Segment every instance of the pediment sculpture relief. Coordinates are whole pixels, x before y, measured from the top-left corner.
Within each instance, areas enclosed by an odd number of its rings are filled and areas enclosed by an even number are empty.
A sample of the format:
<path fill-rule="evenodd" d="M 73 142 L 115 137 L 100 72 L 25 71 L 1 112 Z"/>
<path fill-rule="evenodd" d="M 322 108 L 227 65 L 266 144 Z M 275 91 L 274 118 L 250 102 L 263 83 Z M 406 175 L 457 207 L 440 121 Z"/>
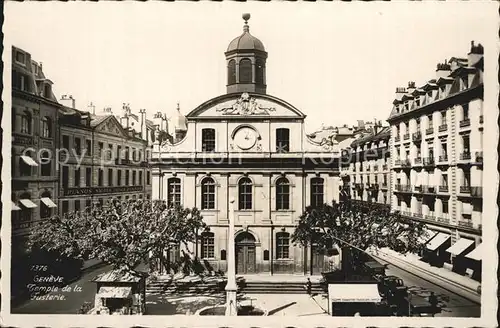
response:
<path fill-rule="evenodd" d="M 217 110 L 217 112 L 222 112 L 223 115 L 241 115 L 245 116 L 250 115 L 269 115 L 269 112 L 275 111 L 276 109 L 272 107 L 266 108 L 262 107 L 257 101 L 254 97 L 250 97 L 249 93 L 243 93 L 239 99 L 237 99 L 235 103 L 230 107 L 222 108 Z"/>
<path fill-rule="evenodd" d="M 307 136 L 314 142 L 314 143 L 320 146 L 324 149 L 328 151 L 334 150 L 334 146 L 338 144 L 338 142 L 336 138 L 337 133 L 333 130 L 326 130 L 326 129 L 321 131 L 313 133 Z"/>

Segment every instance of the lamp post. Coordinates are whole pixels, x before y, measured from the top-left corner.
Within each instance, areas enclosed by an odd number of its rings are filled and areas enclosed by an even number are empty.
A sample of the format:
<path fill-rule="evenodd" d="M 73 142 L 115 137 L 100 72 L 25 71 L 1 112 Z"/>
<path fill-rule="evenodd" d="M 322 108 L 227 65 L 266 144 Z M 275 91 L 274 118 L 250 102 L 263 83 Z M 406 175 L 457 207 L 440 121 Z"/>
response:
<path fill-rule="evenodd" d="M 228 217 L 229 221 L 228 245 L 227 270 L 227 275 L 228 275 L 226 287 L 225 286 L 226 294 L 226 309 L 225 316 L 236 316 L 237 314 L 236 294 L 237 294 L 236 276 L 235 269 L 235 256 L 234 233 L 234 206 L 235 200 L 231 197 L 230 201 Z"/>

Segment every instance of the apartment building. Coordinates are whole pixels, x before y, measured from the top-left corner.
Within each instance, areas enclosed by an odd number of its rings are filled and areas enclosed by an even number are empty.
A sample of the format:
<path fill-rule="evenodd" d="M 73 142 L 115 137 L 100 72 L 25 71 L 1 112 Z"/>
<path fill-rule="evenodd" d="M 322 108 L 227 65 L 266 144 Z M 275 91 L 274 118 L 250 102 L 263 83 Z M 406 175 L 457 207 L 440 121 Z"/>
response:
<path fill-rule="evenodd" d="M 122 200 L 135 199 L 151 199 L 151 174 L 148 162 L 150 153 L 147 149 L 147 141 L 141 138 L 141 134 L 131 128 L 127 129 L 122 126 L 114 115 L 95 115 L 72 108 L 64 106 L 59 112 L 60 141 L 61 145 L 58 156 L 60 176 L 59 189 L 59 199 L 60 215 L 68 212 L 84 210 L 96 202 L 103 204 L 112 197 Z"/>
<path fill-rule="evenodd" d="M 438 258 L 445 262 L 457 263 L 467 256 L 468 252 L 481 242 L 482 211 L 483 145 L 483 45 L 472 42 L 467 58 L 453 58 L 437 65 L 436 77 L 418 88 L 413 81 L 405 88 L 397 88 L 392 111 L 388 120 L 391 126 L 390 148 L 392 155 L 391 181 L 393 192 L 391 202 L 392 208 L 413 219 L 424 221 L 434 233 L 426 249 L 436 253 Z M 476 253 L 475 258 L 469 259 L 478 261 Z"/>
<path fill-rule="evenodd" d="M 58 144 L 57 133 L 58 128 L 57 115 L 60 105 L 52 92 L 53 83 L 44 75 L 42 64 L 33 60 L 30 53 L 17 47 L 12 47 L 12 147 L 11 151 L 12 203 L 12 236 L 13 268 L 17 257 L 16 253 L 24 253 L 26 240 L 32 226 L 36 223 L 47 218 L 56 213 L 56 200 L 58 196 L 56 163 L 53 158 Z"/>
<path fill-rule="evenodd" d="M 380 122 L 376 122 L 373 126 L 369 127 L 344 150 L 343 159 L 341 162 L 341 170 L 345 184 L 343 185 L 348 186 L 347 190 L 353 201 L 362 201 L 390 205 L 391 196 L 390 189 L 390 151 L 389 147 L 390 131 L 389 127 L 383 127 Z"/>

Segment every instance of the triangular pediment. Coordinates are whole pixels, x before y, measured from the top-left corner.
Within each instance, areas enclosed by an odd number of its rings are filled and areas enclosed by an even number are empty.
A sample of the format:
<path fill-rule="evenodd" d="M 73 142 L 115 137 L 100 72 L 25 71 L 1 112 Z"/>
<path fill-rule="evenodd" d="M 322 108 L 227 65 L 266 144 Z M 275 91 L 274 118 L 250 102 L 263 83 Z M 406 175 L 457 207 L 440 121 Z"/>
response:
<path fill-rule="evenodd" d="M 105 119 L 97 125 L 94 128 L 96 132 L 104 133 L 110 135 L 121 137 L 128 137 L 127 133 L 126 132 L 123 128 L 122 126 L 114 116 L 110 115 L 109 117 Z"/>
<path fill-rule="evenodd" d="M 236 118 L 241 119 L 248 118 L 252 119 L 259 118 L 305 118 L 304 114 L 294 107 L 281 99 L 267 95 L 259 94 L 242 93 L 238 94 L 230 94 L 211 99 L 198 107 L 186 116 L 188 119 L 219 118 Z"/>

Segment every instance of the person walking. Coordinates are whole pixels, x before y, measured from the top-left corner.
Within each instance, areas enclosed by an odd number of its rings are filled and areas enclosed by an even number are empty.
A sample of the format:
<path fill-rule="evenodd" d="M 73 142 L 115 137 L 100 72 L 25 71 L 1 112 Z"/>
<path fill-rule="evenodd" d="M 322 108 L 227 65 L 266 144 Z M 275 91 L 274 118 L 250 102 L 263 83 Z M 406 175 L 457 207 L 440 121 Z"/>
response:
<path fill-rule="evenodd" d="M 306 291 L 309 296 L 312 296 L 312 281 L 311 283 L 310 278 L 307 278 L 307 283 L 306 281 L 305 287 Z"/>
<path fill-rule="evenodd" d="M 431 291 L 431 292 L 428 299 L 429 302 L 431 307 L 432 314 L 433 318 L 438 311 L 438 299 L 434 292 Z"/>

